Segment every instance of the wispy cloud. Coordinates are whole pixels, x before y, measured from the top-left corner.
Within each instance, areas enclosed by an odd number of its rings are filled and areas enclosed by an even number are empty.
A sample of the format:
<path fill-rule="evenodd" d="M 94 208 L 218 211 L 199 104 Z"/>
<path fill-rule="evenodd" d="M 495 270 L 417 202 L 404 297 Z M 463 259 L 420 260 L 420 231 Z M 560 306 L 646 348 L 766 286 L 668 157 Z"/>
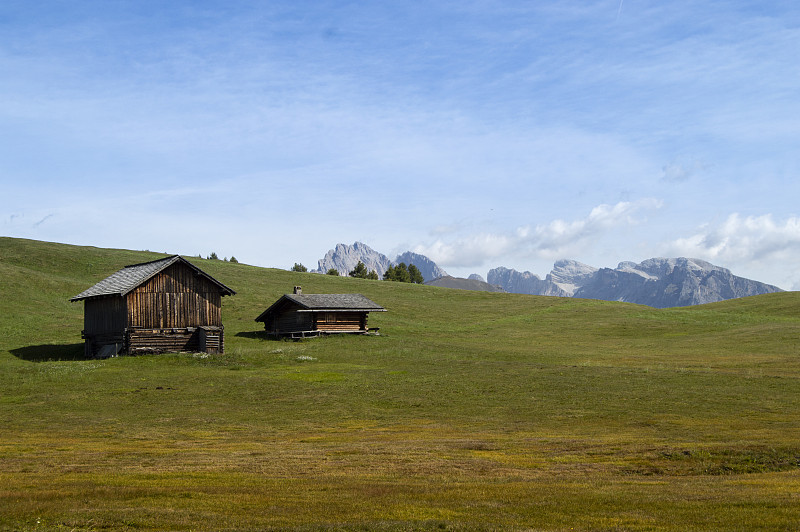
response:
<path fill-rule="evenodd" d="M 668 164 L 664 165 L 662 169 L 663 173 L 661 179 L 663 182 L 672 183 L 688 181 L 702 171 L 707 169 L 707 165 L 698 160 L 694 160 L 689 162 L 684 162 L 674 161 Z"/>
<path fill-rule="evenodd" d="M 579 253 L 583 248 L 590 247 L 604 234 L 621 226 L 634 225 L 641 222 L 639 214 L 661 208 L 661 201 L 648 198 L 632 202 L 620 202 L 614 205 L 603 204 L 593 208 L 585 218 L 569 221 L 557 219 L 545 224 L 519 227 L 516 231 L 502 234 L 494 233 L 481 233 L 450 241 L 439 239 L 430 244 L 417 246 L 414 251 L 425 255 L 446 267 L 470 267 L 482 265 L 490 260 L 509 255 L 520 257 L 555 259 L 562 258 L 567 255 Z"/>

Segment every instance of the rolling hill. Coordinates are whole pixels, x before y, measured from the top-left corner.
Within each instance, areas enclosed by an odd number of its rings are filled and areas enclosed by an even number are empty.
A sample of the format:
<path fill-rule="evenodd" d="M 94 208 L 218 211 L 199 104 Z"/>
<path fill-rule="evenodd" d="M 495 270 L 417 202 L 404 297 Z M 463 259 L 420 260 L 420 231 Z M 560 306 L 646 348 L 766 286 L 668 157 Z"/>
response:
<path fill-rule="evenodd" d="M 456 278 L 449 276 L 443 276 L 427 282 L 425 284 L 429 286 L 434 286 L 455 289 L 494 292 L 504 292 L 504 290 L 498 286 L 490 284 L 478 279 L 472 279 Z"/>
<path fill-rule="evenodd" d="M 0 238 L 0 529 L 323 529 L 340 530 L 610 529 L 647 530 L 791 529 L 800 517 L 800 293 L 784 292 L 697 306 L 661 310 L 628 303 L 460 290 L 292 272 L 200 259 L 190 260 L 238 293 L 222 302 L 227 345 L 224 356 L 181 353 L 81 361 L 82 306 L 66 300 L 125 265 L 155 259 L 159 254 Z M 361 293 L 389 310 L 369 320 L 382 331 L 378 337 L 335 337 L 299 342 L 267 340 L 253 318 L 296 284 L 306 293 Z"/>

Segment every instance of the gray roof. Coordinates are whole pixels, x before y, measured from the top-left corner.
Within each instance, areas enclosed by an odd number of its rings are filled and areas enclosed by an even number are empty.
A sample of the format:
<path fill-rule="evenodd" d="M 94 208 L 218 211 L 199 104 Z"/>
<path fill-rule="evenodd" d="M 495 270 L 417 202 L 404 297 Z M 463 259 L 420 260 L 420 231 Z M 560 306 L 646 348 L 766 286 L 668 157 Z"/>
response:
<path fill-rule="evenodd" d="M 311 312 L 334 311 L 358 311 L 369 312 L 373 311 L 377 312 L 386 311 L 386 309 L 361 294 L 285 294 L 259 316 L 255 321 L 263 321 L 267 314 L 287 302 L 292 302 L 300 306 L 303 311 Z"/>
<path fill-rule="evenodd" d="M 175 255 L 146 263 L 130 265 L 118 271 L 81 293 L 73 297 L 69 301 L 76 301 L 93 298 L 109 296 L 124 296 L 168 267 L 177 262 L 182 262 L 221 288 L 224 295 L 234 295 L 234 291 L 214 279 L 179 255 Z"/>

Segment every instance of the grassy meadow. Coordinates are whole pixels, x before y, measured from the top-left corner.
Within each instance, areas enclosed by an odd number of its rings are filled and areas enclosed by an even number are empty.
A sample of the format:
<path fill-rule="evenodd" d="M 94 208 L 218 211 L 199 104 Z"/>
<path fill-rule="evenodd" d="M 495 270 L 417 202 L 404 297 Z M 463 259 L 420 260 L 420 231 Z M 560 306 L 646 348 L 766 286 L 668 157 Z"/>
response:
<path fill-rule="evenodd" d="M 293 272 L 199 259 L 190 260 L 238 293 L 222 299 L 227 351 L 223 355 L 169 354 L 82 361 L 82 305 L 67 300 L 127 264 L 159 258 L 156 253 L 80 247 L 0 237 L 0 530 L 320 530 L 796 530 L 800 521 L 800 293 L 787 292 L 694 307 L 662 310 L 622 303 L 466 291 Z M 381 336 L 320 338 L 296 342 L 265 339 L 255 317 L 295 284 L 308 293 L 362 293 L 389 310 L 370 315 L 370 327 L 380 327 Z"/>

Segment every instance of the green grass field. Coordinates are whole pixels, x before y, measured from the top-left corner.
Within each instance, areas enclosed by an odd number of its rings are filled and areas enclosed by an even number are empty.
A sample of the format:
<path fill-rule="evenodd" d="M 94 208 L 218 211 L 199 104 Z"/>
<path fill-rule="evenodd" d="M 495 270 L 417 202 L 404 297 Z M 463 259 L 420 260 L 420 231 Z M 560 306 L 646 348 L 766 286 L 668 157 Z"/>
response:
<path fill-rule="evenodd" d="M 82 361 L 82 304 L 66 300 L 127 264 L 158 258 L 156 253 L 78 247 L 0 237 L 0 529 L 315 530 L 598 530 L 796 530 L 800 521 L 800 294 L 787 292 L 689 308 L 658 310 L 632 304 L 464 291 L 300 273 L 197 259 L 191 261 L 239 293 L 222 299 L 227 348 L 225 355 L 173 354 Z M 382 328 L 378 337 L 334 337 L 297 342 L 266 340 L 253 318 L 296 284 L 307 293 L 362 293 L 390 310 L 370 316 L 370 325 Z"/>

